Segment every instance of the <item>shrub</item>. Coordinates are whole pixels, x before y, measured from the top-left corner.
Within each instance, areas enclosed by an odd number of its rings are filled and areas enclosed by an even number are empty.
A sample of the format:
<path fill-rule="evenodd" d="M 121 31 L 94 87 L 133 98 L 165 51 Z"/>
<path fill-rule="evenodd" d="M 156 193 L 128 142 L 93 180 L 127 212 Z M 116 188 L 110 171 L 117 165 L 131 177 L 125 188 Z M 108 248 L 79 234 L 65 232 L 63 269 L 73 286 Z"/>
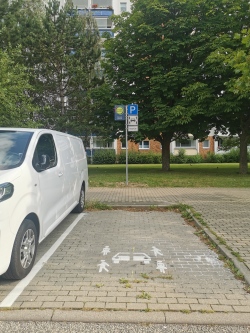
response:
<path fill-rule="evenodd" d="M 240 149 L 238 148 L 234 148 L 232 149 L 228 152 L 223 154 L 224 158 L 224 161 L 227 163 L 239 162 L 240 158 Z"/>
<path fill-rule="evenodd" d="M 116 161 L 116 157 L 115 150 L 113 149 L 97 149 L 99 150 L 95 150 L 93 156 L 93 164 L 114 164 Z"/>
<path fill-rule="evenodd" d="M 204 158 L 200 155 L 199 154 L 195 155 L 190 155 L 186 156 L 186 163 L 193 164 L 198 163 L 202 163 L 204 162 Z"/>
<path fill-rule="evenodd" d="M 185 164 L 187 159 L 187 156 L 185 154 L 185 150 L 186 149 L 180 148 L 178 152 L 178 155 L 176 155 L 170 154 L 170 163 L 177 164 Z"/>
<path fill-rule="evenodd" d="M 162 159 L 161 158 L 161 154 L 157 153 L 148 153 L 132 152 L 128 152 L 128 164 L 160 164 Z M 125 164 L 126 162 L 126 152 L 121 152 L 117 157 L 118 163 L 121 164 Z"/>
<path fill-rule="evenodd" d="M 216 156 L 214 152 L 208 152 L 204 158 L 204 161 L 207 163 L 216 163 L 217 161 Z"/>

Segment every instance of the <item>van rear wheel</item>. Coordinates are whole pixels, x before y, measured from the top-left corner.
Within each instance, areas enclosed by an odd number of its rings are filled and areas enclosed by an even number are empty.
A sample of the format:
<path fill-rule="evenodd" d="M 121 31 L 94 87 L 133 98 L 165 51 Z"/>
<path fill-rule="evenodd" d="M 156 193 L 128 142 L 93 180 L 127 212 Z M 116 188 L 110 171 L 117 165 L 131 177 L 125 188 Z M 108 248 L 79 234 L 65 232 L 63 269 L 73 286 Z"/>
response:
<path fill-rule="evenodd" d="M 82 186 L 80 192 L 79 201 L 77 205 L 73 210 L 72 212 L 75 213 L 80 213 L 84 210 L 85 206 L 85 190 L 84 186 Z"/>
<path fill-rule="evenodd" d="M 19 280 L 23 278 L 28 275 L 32 268 L 34 264 L 35 259 L 37 250 L 38 238 L 37 230 L 33 222 L 29 219 L 25 219 L 21 225 L 16 236 L 12 251 L 12 253 L 10 265 L 6 273 L 2 277 L 6 279 Z"/>

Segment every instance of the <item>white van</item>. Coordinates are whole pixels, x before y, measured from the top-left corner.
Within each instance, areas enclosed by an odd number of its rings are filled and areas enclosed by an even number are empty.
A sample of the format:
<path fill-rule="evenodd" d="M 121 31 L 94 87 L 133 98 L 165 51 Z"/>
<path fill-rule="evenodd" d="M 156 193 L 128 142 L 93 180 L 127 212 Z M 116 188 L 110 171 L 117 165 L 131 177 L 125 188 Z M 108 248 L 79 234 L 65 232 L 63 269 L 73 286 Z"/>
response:
<path fill-rule="evenodd" d="M 85 201 L 85 196 L 88 186 L 88 178 L 87 159 L 82 140 L 70 135 L 46 129 L 34 129 L 0 128 L 0 275 L 7 279 L 23 279 L 30 271 L 34 263 L 38 244 L 72 211 L 78 213 L 83 212 Z"/>

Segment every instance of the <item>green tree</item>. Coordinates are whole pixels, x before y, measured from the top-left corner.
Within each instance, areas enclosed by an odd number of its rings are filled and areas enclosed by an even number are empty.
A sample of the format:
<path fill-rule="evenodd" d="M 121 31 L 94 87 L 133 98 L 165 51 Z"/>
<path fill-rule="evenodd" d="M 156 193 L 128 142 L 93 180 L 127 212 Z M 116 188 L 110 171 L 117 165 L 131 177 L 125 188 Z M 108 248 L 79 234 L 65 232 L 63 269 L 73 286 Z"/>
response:
<path fill-rule="evenodd" d="M 237 104 L 238 108 L 233 111 L 227 123 L 230 131 L 238 134 L 240 141 L 240 173 L 245 174 L 248 172 L 248 168 L 247 147 L 250 141 L 250 68 L 250 30 L 244 29 L 241 34 L 236 34 L 235 38 L 241 41 L 240 47 L 236 50 L 227 54 L 226 55 L 226 63 L 233 68 L 235 75 L 229 79 L 229 80 L 226 84 L 226 88 L 231 92 L 232 92 L 237 100 Z"/>
<path fill-rule="evenodd" d="M 198 0 L 138 0 L 134 2 L 132 14 L 125 14 L 114 18 L 117 36 L 107 41 L 105 45 L 107 52 L 106 72 L 114 91 L 114 96 L 118 96 L 121 104 L 135 103 L 139 104 L 139 128 L 141 137 L 154 138 L 162 143 L 162 168 L 166 171 L 170 170 L 170 141 L 191 133 L 200 138 L 205 137 L 216 120 L 214 116 L 207 110 L 206 103 L 211 102 L 210 90 L 201 90 L 201 84 L 207 84 L 207 89 L 211 89 L 212 80 L 206 72 L 205 62 L 208 55 L 218 47 L 217 42 L 218 37 L 228 34 L 232 30 L 238 32 L 241 26 L 235 13 L 239 3 L 231 0 L 216 0 L 212 1 Z M 194 94 L 199 103 L 192 103 Z"/>
<path fill-rule="evenodd" d="M 74 133 L 81 134 L 88 125 L 91 120 L 91 104 L 90 91 L 94 84 L 95 80 L 95 65 L 98 60 L 100 55 L 99 39 L 99 33 L 94 19 L 90 16 L 79 16 L 72 4 L 68 3 L 61 9 L 59 1 L 53 0 L 48 3 L 45 9 L 45 15 L 42 17 L 41 30 L 35 42 L 29 51 L 34 58 L 33 77 L 32 84 L 35 88 L 34 100 L 40 106 L 40 117 L 45 126 L 63 131 L 69 131 Z"/>
<path fill-rule="evenodd" d="M 0 127 L 36 127 L 36 124 L 33 118 L 34 107 L 33 107 L 31 98 L 27 95 L 27 91 L 31 89 L 29 82 L 29 78 L 26 71 L 26 68 L 22 65 L 16 62 L 16 57 L 19 56 L 20 51 L 16 50 L 9 53 L 0 49 Z"/>
<path fill-rule="evenodd" d="M 238 135 L 240 144 L 240 154 L 239 173 L 246 174 L 248 170 L 247 153 L 247 148 L 250 138 L 250 119 L 249 96 L 249 44 L 248 33 L 246 29 L 241 33 L 242 26 L 247 27 L 248 23 L 249 5 L 247 1 L 238 1 L 234 0 L 235 11 L 230 15 L 235 17 L 234 23 L 228 33 L 218 35 L 214 44 L 215 50 L 207 58 L 204 63 L 205 70 L 203 80 L 200 80 L 193 85 L 187 88 L 184 93 L 192 105 L 199 106 L 205 105 L 208 112 L 213 120 L 213 125 L 217 128 L 217 132 L 221 131 L 223 134 L 234 135 Z M 196 98 L 199 94 L 199 99 Z"/>

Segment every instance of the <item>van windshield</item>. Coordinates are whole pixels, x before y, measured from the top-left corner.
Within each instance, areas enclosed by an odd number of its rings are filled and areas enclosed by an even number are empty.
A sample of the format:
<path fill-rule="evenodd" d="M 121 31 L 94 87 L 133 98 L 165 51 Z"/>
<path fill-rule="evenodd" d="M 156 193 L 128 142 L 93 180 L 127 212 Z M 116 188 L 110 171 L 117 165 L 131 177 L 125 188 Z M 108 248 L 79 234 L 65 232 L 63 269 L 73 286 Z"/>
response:
<path fill-rule="evenodd" d="M 31 132 L 20 131 L 0 130 L 0 170 L 5 170 L 15 168 L 19 166 L 23 163 L 28 146 L 33 133 Z"/>

